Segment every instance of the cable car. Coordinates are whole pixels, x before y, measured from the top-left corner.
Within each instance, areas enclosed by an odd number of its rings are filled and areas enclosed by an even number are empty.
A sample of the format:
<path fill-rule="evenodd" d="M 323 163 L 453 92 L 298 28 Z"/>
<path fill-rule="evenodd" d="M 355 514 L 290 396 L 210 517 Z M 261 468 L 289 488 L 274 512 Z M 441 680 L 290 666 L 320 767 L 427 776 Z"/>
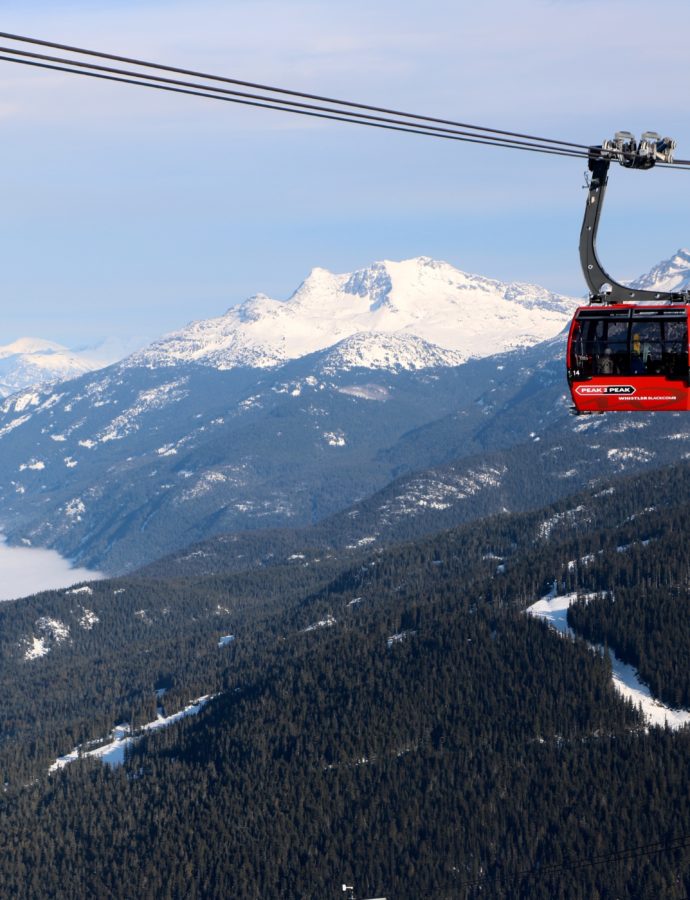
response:
<path fill-rule="evenodd" d="M 616 282 L 606 272 L 597 258 L 595 240 L 611 161 L 618 161 L 627 168 L 649 169 L 658 161 L 671 163 L 675 142 L 647 131 L 638 143 L 630 132 L 618 132 L 614 140 L 590 149 L 588 197 L 580 238 L 580 260 L 590 292 L 590 304 L 577 309 L 570 327 L 567 351 L 567 376 L 576 414 L 616 411 L 674 411 L 690 409 L 690 374 L 688 358 L 688 319 L 690 311 L 690 294 L 686 292 L 659 292 L 633 289 Z"/>

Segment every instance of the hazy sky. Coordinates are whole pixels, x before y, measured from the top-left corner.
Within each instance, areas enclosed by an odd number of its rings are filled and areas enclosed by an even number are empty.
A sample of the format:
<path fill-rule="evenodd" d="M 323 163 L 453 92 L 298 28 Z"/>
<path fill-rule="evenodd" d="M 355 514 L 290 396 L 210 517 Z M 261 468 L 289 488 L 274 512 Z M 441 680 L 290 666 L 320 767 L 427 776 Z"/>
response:
<path fill-rule="evenodd" d="M 196 318 L 216 315 L 257 291 L 285 298 L 316 265 L 347 272 L 377 259 L 427 255 L 445 259 L 462 269 L 504 279 L 532 281 L 566 293 L 584 293 L 576 248 L 584 202 L 582 162 L 380 132 L 351 125 L 305 121 L 298 117 L 25 69 L 0 61 L 0 118 L 4 164 L 0 173 L 1 345 L 28 334 L 75 345 L 109 335 L 154 337 Z M 291 0 L 32 2 L 9 0 L 2 4 L 2 30 L 308 91 L 585 143 L 597 143 L 618 129 L 657 130 L 679 140 L 678 156 L 690 158 L 687 41 L 690 7 L 672 0 L 657 14 L 642 0 L 487 0 L 483 2 L 322 0 L 314 3 Z M 690 242 L 690 172 L 629 172 L 617 167 L 612 173 L 599 246 L 602 259 L 614 277 L 634 277 Z"/>

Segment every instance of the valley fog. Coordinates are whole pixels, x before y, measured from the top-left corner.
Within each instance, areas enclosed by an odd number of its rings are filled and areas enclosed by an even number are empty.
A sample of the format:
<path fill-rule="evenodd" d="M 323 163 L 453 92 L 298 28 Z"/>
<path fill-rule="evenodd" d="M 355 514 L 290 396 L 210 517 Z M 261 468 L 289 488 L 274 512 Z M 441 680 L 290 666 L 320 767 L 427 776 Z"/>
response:
<path fill-rule="evenodd" d="M 54 551 L 25 547 L 20 548 L 8 546 L 0 535 L 0 601 L 6 601 L 30 595 L 40 591 L 67 587 L 80 581 L 101 579 L 102 573 L 81 568 L 72 568 L 69 562 Z"/>

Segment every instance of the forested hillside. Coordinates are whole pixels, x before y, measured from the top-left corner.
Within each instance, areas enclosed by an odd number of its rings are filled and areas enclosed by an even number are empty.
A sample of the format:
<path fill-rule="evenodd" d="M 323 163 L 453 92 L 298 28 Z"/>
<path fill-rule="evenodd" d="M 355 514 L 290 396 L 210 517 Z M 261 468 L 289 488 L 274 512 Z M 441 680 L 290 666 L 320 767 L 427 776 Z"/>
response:
<path fill-rule="evenodd" d="M 127 575 L 137 568 L 214 535 L 316 526 L 316 543 L 341 547 L 371 537 L 383 544 L 416 537 L 504 510 L 515 512 L 533 509 L 622 473 L 656 469 L 682 458 L 690 443 L 690 435 L 677 415 L 631 414 L 621 418 L 594 416 L 579 419 L 569 415 L 563 373 L 564 335 L 532 347 L 451 366 L 406 370 L 330 365 L 330 350 L 306 356 L 274 369 L 234 368 L 227 370 L 186 362 L 172 367 L 124 364 L 49 388 L 17 394 L 0 404 L 0 508 L 4 533 L 10 543 L 49 546 L 84 566 Z M 261 535 L 254 546 L 267 546 Z"/>
<path fill-rule="evenodd" d="M 626 478 L 644 468 L 655 469 L 678 460 L 681 435 L 661 437 L 656 429 L 647 436 L 647 446 L 656 445 L 655 452 L 634 445 L 644 426 L 643 417 L 632 414 L 614 426 L 605 424 L 604 418 L 591 417 L 577 423 L 567 441 L 559 426 L 551 427 L 543 440 L 536 435 L 507 449 L 470 456 L 441 466 L 401 476 L 379 491 L 311 527 L 228 533 L 193 545 L 150 564 L 144 571 L 154 576 L 185 575 L 203 576 L 217 572 L 281 564 L 301 554 L 306 560 L 334 553 L 341 555 L 364 547 L 379 548 L 405 540 L 412 540 L 501 512 L 520 512 L 536 509 L 572 495 L 579 485 L 584 500 L 606 489 L 616 475 Z M 658 491 L 666 492 L 666 476 L 651 471 L 648 476 L 635 482 L 650 504 L 659 502 Z M 667 421 L 664 429 L 670 433 L 675 426 Z M 674 502 L 671 494 L 662 502 Z"/>
<path fill-rule="evenodd" d="M 8 895 L 23 897 L 337 897 L 342 882 L 354 883 L 362 894 L 393 897 L 685 897 L 690 887 L 689 733 L 645 728 L 639 712 L 621 699 L 612 686 L 608 659 L 523 614 L 525 607 L 550 589 L 617 596 L 638 590 L 655 622 L 654 641 L 629 626 L 631 616 L 608 624 L 607 640 L 625 656 L 629 632 L 669 698 L 685 690 L 686 672 L 666 664 L 684 640 L 677 607 L 687 590 L 687 556 L 676 544 L 686 518 L 690 467 L 685 464 L 573 497 L 537 513 L 498 516 L 398 546 L 340 559 L 297 558 L 287 565 L 185 580 L 119 579 L 2 605 L 3 740 L 0 750 L 6 785 L 0 805 L 3 884 Z M 155 715 L 155 689 L 163 689 L 166 714 L 204 693 L 218 694 L 197 717 L 140 740 L 121 769 L 86 760 L 48 776 L 48 764 L 79 741 L 105 735 L 119 719 L 141 723 Z M 47 654 L 26 659 L 38 640 Z M 571 615 L 595 614 L 598 600 Z"/>

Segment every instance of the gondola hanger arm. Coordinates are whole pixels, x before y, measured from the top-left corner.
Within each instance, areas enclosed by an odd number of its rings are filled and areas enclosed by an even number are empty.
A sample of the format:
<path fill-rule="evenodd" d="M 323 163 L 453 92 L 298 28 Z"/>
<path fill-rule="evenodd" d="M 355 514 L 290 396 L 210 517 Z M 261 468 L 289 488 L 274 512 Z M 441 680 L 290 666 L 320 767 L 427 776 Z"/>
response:
<path fill-rule="evenodd" d="M 601 264 L 596 251 L 596 238 L 607 185 L 609 169 L 612 161 L 618 162 L 626 168 L 651 169 L 657 162 L 672 163 L 676 142 L 669 138 L 662 138 L 654 132 L 645 132 L 638 143 L 630 132 L 618 132 L 613 140 L 606 140 L 599 146 L 594 146 L 589 149 L 588 165 L 590 173 L 586 206 L 580 237 L 580 257 L 583 273 L 590 292 L 590 303 L 647 303 L 688 302 L 690 298 L 688 292 L 661 292 L 630 288 L 618 282 L 609 275 Z"/>

